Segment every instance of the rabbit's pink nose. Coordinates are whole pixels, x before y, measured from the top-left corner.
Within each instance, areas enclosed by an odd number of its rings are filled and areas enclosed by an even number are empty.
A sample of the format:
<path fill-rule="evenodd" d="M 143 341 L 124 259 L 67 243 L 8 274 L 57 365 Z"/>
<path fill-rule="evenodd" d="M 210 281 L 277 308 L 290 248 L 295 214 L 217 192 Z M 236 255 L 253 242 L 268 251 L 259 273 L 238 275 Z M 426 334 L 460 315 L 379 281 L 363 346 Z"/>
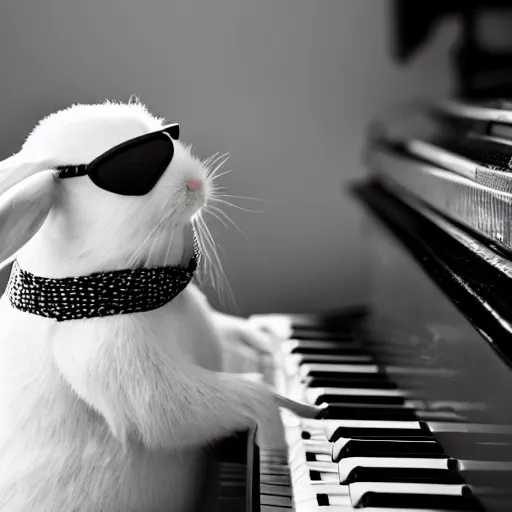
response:
<path fill-rule="evenodd" d="M 199 178 L 193 178 L 186 181 L 186 186 L 188 190 L 192 191 L 196 191 L 202 188 L 202 180 Z"/>

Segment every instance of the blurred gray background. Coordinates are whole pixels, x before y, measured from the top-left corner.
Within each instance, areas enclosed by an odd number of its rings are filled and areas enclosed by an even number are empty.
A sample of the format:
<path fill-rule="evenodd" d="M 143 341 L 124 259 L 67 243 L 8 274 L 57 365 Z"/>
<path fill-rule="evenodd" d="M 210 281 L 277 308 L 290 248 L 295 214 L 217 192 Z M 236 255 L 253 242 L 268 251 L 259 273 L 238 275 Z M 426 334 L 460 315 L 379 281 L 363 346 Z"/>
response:
<path fill-rule="evenodd" d="M 225 206 L 225 210 L 245 234 L 249 242 L 233 227 L 227 229 L 213 218 L 209 224 L 220 247 L 225 270 L 241 314 L 264 312 L 306 312 L 353 304 L 365 299 L 365 230 L 361 210 L 341 189 L 365 173 L 360 157 L 366 128 L 373 115 L 409 99 L 447 96 L 450 87 L 449 48 L 457 34 L 457 27 L 448 23 L 442 26 L 431 45 L 413 63 L 403 68 L 391 61 L 390 8 L 387 0 L 89 0 L 85 1 L 53 0 L 3 0 L 0 10 L 0 67 L 2 71 L 0 101 L 0 159 L 16 151 L 36 122 L 45 115 L 76 102 L 100 102 L 106 99 L 128 100 L 135 93 L 156 114 L 181 123 L 183 139 L 193 142 L 197 153 L 204 158 L 215 152 L 230 152 L 232 156 L 226 168 L 236 170 L 220 179 L 230 194 L 258 198 L 264 201 L 234 200 L 239 206 L 265 212 L 252 213 Z M 223 308 L 215 291 L 207 290 L 212 303 Z"/>

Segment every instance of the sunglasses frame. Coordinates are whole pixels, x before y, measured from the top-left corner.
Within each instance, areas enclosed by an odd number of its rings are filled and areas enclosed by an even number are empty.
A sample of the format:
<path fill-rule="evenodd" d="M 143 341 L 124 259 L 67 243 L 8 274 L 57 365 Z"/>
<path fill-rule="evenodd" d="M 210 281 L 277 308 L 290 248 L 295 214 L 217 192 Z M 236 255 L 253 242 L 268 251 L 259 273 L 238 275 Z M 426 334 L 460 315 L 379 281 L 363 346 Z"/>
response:
<path fill-rule="evenodd" d="M 60 166 L 56 168 L 58 172 L 57 176 L 62 179 L 84 176 L 88 176 L 95 185 L 109 192 L 121 195 L 146 195 L 151 191 L 159 180 L 170 163 L 174 155 L 174 146 L 173 141 L 178 140 L 180 132 L 178 123 L 172 123 L 161 128 L 160 130 L 141 135 L 119 144 L 111 148 L 100 155 L 88 164 L 83 164 L 64 166 Z M 103 163 L 113 154 L 125 149 L 140 145 L 151 140 L 166 140 L 170 145 L 171 152 L 169 160 L 166 165 L 162 167 L 150 189 L 138 194 L 131 194 L 113 191 L 105 188 L 98 183 L 97 175 Z"/>

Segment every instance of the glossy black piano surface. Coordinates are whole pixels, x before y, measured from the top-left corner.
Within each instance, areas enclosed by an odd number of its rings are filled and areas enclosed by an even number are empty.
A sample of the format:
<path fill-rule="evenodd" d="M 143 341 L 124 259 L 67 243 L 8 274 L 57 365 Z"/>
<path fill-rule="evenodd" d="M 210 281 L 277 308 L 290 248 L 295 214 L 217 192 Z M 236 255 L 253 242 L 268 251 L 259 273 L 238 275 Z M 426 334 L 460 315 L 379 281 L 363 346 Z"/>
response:
<path fill-rule="evenodd" d="M 512 304 L 509 294 L 512 282 L 494 267 L 394 196 L 379 183 L 373 182 L 356 189 L 356 193 L 371 214 L 372 221 L 370 225 L 372 254 L 370 311 L 365 339 L 381 364 L 394 367 L 392 377 L 399 387 L 412 393 L 426 410 L 451 412 L 459 418 L 441 422 L 426 421 L 446 453 L 471 469 L 462 472 L 464 479 L 487 511 L 512 510 L 512 370 L 510 366 L 512 350 Z"/>

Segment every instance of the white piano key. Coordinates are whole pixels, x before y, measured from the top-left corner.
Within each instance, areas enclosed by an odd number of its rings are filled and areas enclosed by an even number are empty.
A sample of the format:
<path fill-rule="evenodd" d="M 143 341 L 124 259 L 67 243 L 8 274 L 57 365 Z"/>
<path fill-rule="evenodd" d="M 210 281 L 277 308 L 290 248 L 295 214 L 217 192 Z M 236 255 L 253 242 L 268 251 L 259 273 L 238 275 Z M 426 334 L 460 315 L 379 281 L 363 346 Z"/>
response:
<path fill-rule="evenodd" d="M 297 450 L 294 455 L 290 460 L 290 471 L 294 485 L 295 490 L 297 487 L 297 481 L 301 480 L 308 489 L 312 483 L 333 482 L 337 483 L 339 479 L 337 465 L 332 462 L 328 462 L 306 461 L 306 453 L 303 448 L 302 450 Z M 311 472 L 315 472 L 319 476 L 320 480 L 312 480 L 311 476 Z"/>
<path fill-rule="evenodd" d="M 379 367 L 374 364 L 362 364 L 358 365 L 354 364 L 328 364 L 313 363 L 302 365 L 299 369 L 299 374 L 304 378 L 313 372 L 343 375 L 347 373 L 364 374 L 374 375 L 379 374 Z"/>
<path fill-rule="evenodd" d="M 339 477 L 336 471 L 332 470 L 328 471 L 323 471 L 315 470 L 316 474 L 321 478 L 317 479 L 312 479 L 311 474 L 311 469 L 304 465 L 297 465 L 296 467 L 290 468 L 292 475 L 295 480 L 299 480 L 303 481 L 307 486 L 311 482 L 320 482 L 325 481 L 334 482 L 339 483 Z"/>
<path fill-rule="evenodd" d="M 314 454 L 315 460 L 319 462 L 332 462 L 332 454 Z"/>
<path fill-rule="evenodd" d="M 314 471 L 321 473 L 331 473 L 336 475 L 336 480 L 338 477 L 338 470 L 337 463 L 330 462 L 302 461 L 298 460 L 290 463 L 290 469 L 297 474 L 303 471 L 308 472 Z"/>
<path fill-rule="evenodd" d="M 438 459 L 422 458 L 372 457 L 347 457 L 338 462 L 340 483 L 345 483 L 354 469 L 358 467 L 377 468 L 397 468 L 445 470 L 449 469 L 449 458 L 443 458 Z"/>
<path fill-rule="evenodd" d="M 392 430 L 403 429 L 418 431 L 418 435 L 422 434 L 423 430 L 419 422 L 415 421 L 382 421 L 360 420 L 309 420 L 307 419 L 302 422 L 303 428 L 308 429 L 315 430 L 315 428 L 322 428 L 328 440 L 331 441 L 335 433 L 340 427 L 354 429 L 362 428 L 388 430 L 392 436 Z M 427 431 L 424 435 L 428 435 Z"/>
<path fill-rule="evenodd" d="M 311 430 L 307 433 L 311 436 L 306 439 L 312 441 L 317 441 L 328 442 L 328 440 L 324 431 L 325 430 L 320 430 L 314 431 L 316 430 Z"/>
<path fill-rule="evenodd" d="M 333 463 L 318 462 L 310 461 L 303 461 L 297 460 L 294 465 L 290 465 L 290 471 L 293 483 L 294 490 L 300 488 L 296 485 L 299 481 L 308 488 L 315 485 L 319 485 L 328 482 L 338 484 L 339 482 L 339 477 L 336 465 Z M 318 479 L 313 480 L 311 474 L 313 471 Z"/>
<path fill-rule="evenodd" d="M 333 460 L 340 457 L 340 453 L 345 449 L 346 445 L 352 441 L 358 443 L 367 443 L 369 449 L 372 443 L 378 443 L 383 447 L 388 446 L 390 450 L 394 449 L 398 453 L 403 453 L 404 458 L 412 456 L 415 452 L 407 452 L 408 447 L 419 449 L 422 444 L 429 453 L 436 453 L 439 458 L 442 458 L 442 453 L 440 447 L 435 440 L 425 440 L 417 441 L 412 438 L 409 440 L 399 440 L 385 439 L 373 440 L 369 439 L 363 440 L 354 440 L 350 438 L 346 438 L 340 437 L 335 443 L 331 444 Z M 343 457 L 343 458 L 352 456 L 350 452 Z M 380 457 L 382 454 L 372 454 L 376 457 Z M 368 456 L 372 455 L 370 450 L 368 452 Z M 434 449 L 439 446 L 439 450 Z M 391 450 L 388 456 L 391 456 Z"/>

